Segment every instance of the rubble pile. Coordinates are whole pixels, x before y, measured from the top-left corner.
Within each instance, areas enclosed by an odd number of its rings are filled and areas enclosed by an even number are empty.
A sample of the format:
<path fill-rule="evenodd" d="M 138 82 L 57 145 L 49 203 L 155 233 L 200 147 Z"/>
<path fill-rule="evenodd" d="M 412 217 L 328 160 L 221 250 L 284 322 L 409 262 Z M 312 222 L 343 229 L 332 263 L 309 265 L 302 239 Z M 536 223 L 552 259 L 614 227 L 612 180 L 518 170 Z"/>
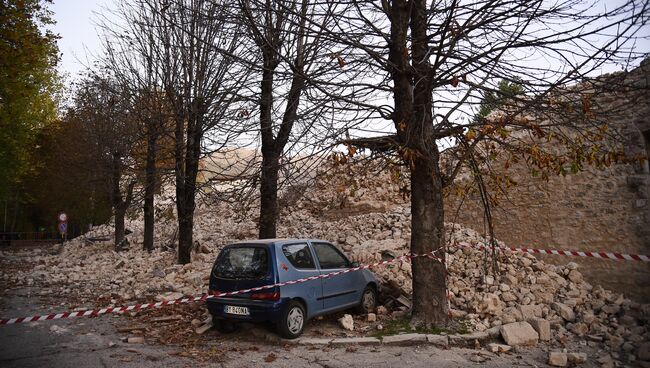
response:
<path fill-rule="evenodd" d="M 478 232 L 450 223 L 446 227 L 448 282 L 452 315 L 468 324 L 471 330 L 478 332 L 498 330 L 509 345 L 530 345 L 542 341 L 561 341 L 576 337 L 591 344 L 600 344 L 619 360 L 650 359 L 650 330 L 647 326 L 650 318 L 650 305 L 633 302 L 622 295 L 591 285 L 583 279 L 577 264 L 569 261 L 563 266 L 547 264 L 531 255 L 508 251 L 499 251 L 495 263 L 488 252 L 476 248 L 490 243 Z M 31 286 L 40 287 L 39 295 L 77 295 L 78 306 L 91 307 L 104 299 L 116 304 L 141 300 L 169 300 L 205 292 L 212 264 L 222 246 L 236 240 L 256 237 L 256 213 L 222 203 L 218 205 L 200 205 L 196 210 L 194 238 L 196 242 L 191 264 L 177 265 L 174 247 L 177 234 L 174 220 L 161 218 L 156 227 L 155 243 L 157 248 L 151 253 L 141 250 L 143 223 L 137 218 L 128 221 L 130 249 L 120 252 L 113 251 L 110 225 L 99 226 L 84 236 L 65 243 L 59 255 L 37 250 L 0 252 L 2 262 L 25 255 L 33 268 L 1 268 L 0 281 L 4 289 Z M 398 256 L 407 253 L 410 236 L 410 207 L 399 195 L 400 183 L 391 179 L 391 172 L 370 179 L 353 170 L 339 176 L 333 176 L 306 190 L 305 195 L 284 210 L 280 220 L 278 236 L 326 239 L 341 247 L 352 259 L 363 263 L 378 261 L 387 253 Z M 411 264 L 405 262 L 373 270 L 385 284 L 395 285 L 408 297 L 411 292 Z M 383 317 L 405 307 L 407 302 L 377 311 Z M 552 361 L 558 365 L 568 360 L 566 354 L 553 354 Z M 343 209 L 355 209 L 350 213 L 337 213 Z M 387 183 L 377 187 L 377 181 Z M 570 361 L 580 360 L 571 355 Z"/>

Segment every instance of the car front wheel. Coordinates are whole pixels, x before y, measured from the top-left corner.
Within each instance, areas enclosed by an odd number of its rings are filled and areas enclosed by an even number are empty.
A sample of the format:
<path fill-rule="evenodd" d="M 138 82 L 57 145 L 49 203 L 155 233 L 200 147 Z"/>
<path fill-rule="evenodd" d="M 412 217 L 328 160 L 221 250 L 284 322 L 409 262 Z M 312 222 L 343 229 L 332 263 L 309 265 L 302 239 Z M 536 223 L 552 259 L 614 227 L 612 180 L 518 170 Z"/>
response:
<path fill-rule="evenodd" d="M 357 309 L 360 314 L 364 314 L 373 313 L 377 305 L 377 293 L 374 287 L 368 285 L 364 290 L 362 294 L 360 303 Z"/>
<path fill-rule="evenodd" d="M 289 302 L 282 315 L 281 321 L 278 324 L 278 331 L 281 336 L 288 339 L 294 339 L 298 337 L 302 334 L 306 320 L 306 313 L 305 309 L 301 303 L 296 301 Z"/>

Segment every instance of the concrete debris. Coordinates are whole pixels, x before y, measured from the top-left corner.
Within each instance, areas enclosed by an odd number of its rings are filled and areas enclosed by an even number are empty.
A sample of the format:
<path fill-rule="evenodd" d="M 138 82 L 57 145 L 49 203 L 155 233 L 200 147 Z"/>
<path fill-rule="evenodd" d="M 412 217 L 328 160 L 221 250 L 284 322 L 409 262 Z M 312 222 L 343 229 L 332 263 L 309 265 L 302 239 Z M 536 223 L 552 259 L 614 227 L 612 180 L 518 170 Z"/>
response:
<path fill-rule="evenodd" d="M 195 329 L 195 332 L 200 335 L 203 334 L 209 330 L 213 327 L 213 323 L 211 319 L 210 321 Z"/>
<path fill-rule="evenodd" d="M 567 353 L 567 359 L 569 363 L 576 365 L 585 363 L 587 360 L 587 354 L 585 353 L 577 353 L 573 352 L 571 353 Z"/>
<path fill-rule="evenodd" d="M 377 307 L 377 315 L 384 315 L 388 314 L 388 311 L 386 307 L 382 305 L 381 305 Z"/>
<path fill-rule="evenodd" d="M 501 326 L 501 334 L 506 343 L 511 346 L 529 346 L 537 344 L 539 339 L 539 335 L 528 322 L 516 322 Z"/>
<path fill-rule="evenodd" d="M 527 320 L 527 321 L 539 335 L 539 341 L 550 341 L 551 337 L 551 327 L 549 321 L 539 318 L 532 318 Z"/>
<path fill-rule="evenodd" d="M 555 311 L 566 321 L 571 322 L 575 320 L 575 314 L 572 308 L 564 304 L 557 302 L 555 302 L 551 304 L 551 308 Z"/>
<path fill-rule="evenodd" d="M 552 366 L 559 367 L 563 367 L 567 366 L 568 360 L 567 353 L 561 352 L 550 352 L 548 358 L 548 364 Z"/>
<path fill-rule="evenodd" d="M 338 320 L 342 327 L 347 330 L 352 331 L 354 330 L 354 321 L 352 315 L 348 314 L 346 314 Z"/>
<path fill-rule="evenodd" d="M 508 352 L 512 350 L 512 347 L 508 345 L 501 344 L 495 343 L 491 343 L 486 345 L 486 347 L 488 351 L 495 353 L 504 353 Z"/>
<path fill-rule="evenodd" d="M 528 325 L 525 343 L 533 343 L 535 339 L 554 342 L 571 335 L 623 356 L 635 356 L 638 361 L 650 361 L 648 350 L 650 305 L 636 303 L 620 294 L 589 283 L 583 278 L 577 263 L 557 264 L 547 263 L 530 254 L 501 250 L 496 255 L 497 270 L 492 267 L 492 259 L 473 247 L 489 246 L 490 242 L 480 233 L 453 223 L 445 223 L 445 238 L 448 242 L 447 264 L 451 314 L 473 332 L 502 333 L 515 326 Z M 60 254 L 28 250 L 12 251 L 11 256 L 24 254 L 34 266 L 0 273 L 0 282 L 12 289 L 34 286 L 63 298 L 74 297 L 83 305 L 106 299 L 112 306 L 133 303 L 137 300 L 174 300 L 187 295 L 199 295 L 207 291 L 207 283 L 215 257 L 223 246 L 237 240 L 254 238 L 258 235 L 255 219 L 258 215 L 256 206 L 244 207 L 235 201 L 199 202 L 195 211 L 194 238 L 198 245 L 190 264 L 178 265 L 176 251 L 163 245 L 174 244 L 178 236 L 173 190 L 165 189 L 155 200 L 161 216 L 157 218 L 154 244 L 159 246 L 151 252 L 142 249 L 144 227 L 142 218 L 128 218 L 126 225 L 132 232 L 129 237 L 131 248 L 115 253 L 112 241 L 113 225 L 97 226 L 85 235 L 66 242 Z M 280 195 L 289 203 L 278 222 L 278 236 L 290 238 L 315 238 L 328 239 L 341 247 L 352 260 L 363 264 L 408 254 L 411 230 L 409 201 L 400 195 L 403 188 L 385 171 L 372 180 L 364 180 L 364 165 L 350 165 L 343 168 L 326 168 L 333 173 L 313 186 L 293 187 Z M 412 269 L 410 261 L 372 269 L 388 291 L 388 301 L 377 308 L 376 318 L 386 326 L 384 320 L 407 315 L 411 307 Z M 350 315 L 343 328 L 354 330 L 354 321 Z M 505 243 L 498 240 L 496 246 L 505 247 Z M 2 249 L 0 257 L 10 252 Z"/>

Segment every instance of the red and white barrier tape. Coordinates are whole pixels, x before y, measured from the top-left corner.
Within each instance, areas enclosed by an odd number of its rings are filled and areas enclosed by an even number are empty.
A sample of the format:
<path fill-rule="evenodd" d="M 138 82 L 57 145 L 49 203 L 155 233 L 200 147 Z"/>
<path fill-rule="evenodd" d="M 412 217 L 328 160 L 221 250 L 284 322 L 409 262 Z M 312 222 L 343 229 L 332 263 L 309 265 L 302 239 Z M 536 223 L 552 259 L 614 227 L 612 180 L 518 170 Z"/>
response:
<path fill-rule="evenodd" d="M 357 271 L 386 265 L 396 263 L 400 263 L 418 257 L 426 257 L 441 262 L 440 258 L 435 256 L 435 251 L 420 255 L 411 254 L 398 257 L 392 260 L 382 261 L 346 269 L 325 274 L 258 287 L 222 293 L 204 294 L 200 296 L 189 297 L 185 297 L 174 300 L 151 303 L 138 304 L 127 306 L 112 307 L 72 312 L 55 313 L 47 315 L 24 317 L 0 319 L 0 325 L 16 324 L 48 320 L 81 317 L 94 317 L 105 314 L 114 313 L 119 314 L 130 311 L 136 311 L 153 308 L 159 308 L 168 305 L 181 304 L 199 301 L 203 301 L 211 298 L 238 295 L 258 291 L 320 279 L 329 278 L 339 275 Z"/>
<path fill-rule="evenodd" d="M 14 324 L 67 318 L 84 317 L 92 317 L 112 313 L 122 313 L 130 311 L 136 311 L 153 308 L 158 308 L 168 305 L 181 304 L 205 300 L 210 298 L 237 295 L 283 286 L 306 282 L 319 279 L 330 278 L 338 275 L 395 263 L 400 263 L 418 257 L 426 257 L 441 262 L 441 258 L 437 257 L 434 251 L 420 255 L 414 254 L 405 255 L 391 260 L 382 261 L 325 274 L 259 287 L 209 295 L 205 294 L 200 296 L 179 298 L 175 300 L 153 303 L 137 304 L 129 306 L 112 307 L 72 312 L 55 313 L 47 315 L 0 319 L 0 325 Z M 650 256 L 646 255 L 625 254 L 610 252 L 598 252 L 527 248 L 503 247 L 495 248 L 501 251 L 506 250 L 524 252 L 535 254 L 543 254 L 598 258 L 603 259 L 650 262 Z M 492 248 L 479 245 L 458 244 L 458 247 L 464 247 L 484 250 Z M 448 291 L 448 304 L 450 296 Z"/>
<path fill-rule="evenodd" d="M 625 254 L 613 252 L 593 251 L 595 252 L 587 251 L 559 250 L 555 249 L 545 249 L 516 247 L 496 247 L 497 250 L 508 250 L 518 252 L 523 252 L 533 254 L 538 254 L 559 255 L 579 257 L 590 257 L 602 259 L 617 260 L 635 261 L 650 262 L 650 255 Z M 490 247 L 481 245 L 470 245 L 460 243 L 458 247 L 468 247 L 482 250 L 485 249 L 491 249 Z"/>

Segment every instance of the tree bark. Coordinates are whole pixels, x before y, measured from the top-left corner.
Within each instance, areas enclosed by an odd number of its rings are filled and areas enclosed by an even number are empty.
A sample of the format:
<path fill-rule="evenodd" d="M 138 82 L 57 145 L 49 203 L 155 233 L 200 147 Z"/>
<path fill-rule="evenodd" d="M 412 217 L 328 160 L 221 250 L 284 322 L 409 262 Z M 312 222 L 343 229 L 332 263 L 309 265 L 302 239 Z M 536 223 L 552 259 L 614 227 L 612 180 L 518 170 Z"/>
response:
<path fill-rule="evenodd" d="M 115 242 L 114 246 L 116 251 L 119 251 L 123 246 L 122 242 L 123 242 L 125 235 L 125 221 L 126 207 L 118 205 L 115 209 L 115 221 L 114 236 Z"/>
<path fill-rule="evenodd" d="M 276 237 L 276 226 L 279 209 L 278 204 L 277 192 L 278 188 L 279 156 L 274 150 L 263 151 L 263 156 L 261 172 L 260 191 L 261 196 L 260 203 L 259 239 L 270 239 Z"/>
<path fill-rule="evenodd" d="M 177 186 L 176 190 L 177 196 L 178 227 L 179 231 L 179 243 L 178 262 L 181 264 L 186 264 L 191 262 L 191 253 L 193 242 L 193 218 L 195 207 L 196 181 L 198 172 L 201 144 L 202 131 L 198 128 L 203 125 L 197 122 L 197 116 L 188 118 L 187 129 L 187 141 L 185 146 L 185 150 L 184 167 L 184 171 L 178 172 L 179 165 L 177 160 Z M 177 154 L 183 150 L 177 150 Z"/>
<path fill-rule="evenodd" d="M 144 204 L 143 208 L 144 214 L 144 230 L 143 249 L 151 252 L 154 248 L 154 223 L 155 219 L 154 204 L 154 199 L 156 183 L 156 170 L 157 140 L 157 130 L 152 126 L 150 121 L 147 125 L 147 134 L 148 138 L 147 143 L 147 151 L 145 173 L 145 183 Z"/>
<path fill-rule="evenodd" d="M 114 213 L 114 219 L 115 223 L 114 230 L 114 246 L 116 250 L 120 250 L 125 234 L 125 216 L 126 210 L 120 188 L 120 184 L 122 173 L 122 169 L 121 154 L 118 152 L 114 152 L 112 160 L 112 198 Z"/>
<path fill-rule="evenodd" d="M 442 185 L 442 178 L 438 164 L 437 151 L 433 159 L 423 160 L 417 160 L 411 174 L 411 205 L 412 221 L 411 252 L 417 254 L 424 254 L 434 251 L 435 256 L 441 259 L 440 261 L 422 257 L 418 257 L 413 260 L 413 301 L 412 320 L 414 325 L 437 326 L 445 326 L 448 321 L 448 306 L 447 301 L 444 238 L 444 213 Z"/>
<path fill-rule="evenodd" d="M 397 136 L 402 154 L 411 171 L 411 211 L 412 215 L 411 252 L 417 254 L 426 254 L 433 251 L 440 261 L 425 257 L 418 257 L 413 260 L 413 304 L 411 324 L 415 326 L 445 326 L 448 320 L 444 242 L 444 213 L 442 189 L 443 185 L 441 172 L 439 166 L 439 155 L 433 127 L 432 82 L 432 74 L 428 53 L 426 2 L 421 0 L 409 1 L 395 0 L 388 10 L 391 23 L 391 33 L 389 55 L 391 77 L 393 81 L 393 91 L 394 107 L 393 120 L 397 130 Z M 409 26 L 411 31 L 411 41 L 410 56 L 408 46 Z"/>
<path fill-rule="evenodd" d="M 256 41 L 262 55 L 264 65 L 260 90 L 260 131 L 262 138 L 262 165 L 260 179 L 260 196 L 259 239 L 277 238 L 277 222 L 279 214 L 278 195 L 278 185 L 280 165 L 280 160 L 296 120 L 302 92 L 305 87 L 304 68 L 304 40 L 306 16 L 308 3 L 303 0 L 301 7 L 301 13 L 295 57 L 292 72 L 291 86 L 286 99 L 286 105 L 279 128 L 275 136 L 273 126 L 273 119 L 274 81 L 276 68 L 283 55 L 283 46 L 279 36 L 282 31 L 278 28 L 264 31 L 274 35 L 272 43 L 266 38 L 257 38 Z M 279 18 L 287 17 L 287 14 L 267 8 L 267 24 L 273 24 L 272 14 Z M 250 27 L 255 28 L 255 21 L 248 12 Z M 280 22 L 276 18 L 276 27 Z"/>

